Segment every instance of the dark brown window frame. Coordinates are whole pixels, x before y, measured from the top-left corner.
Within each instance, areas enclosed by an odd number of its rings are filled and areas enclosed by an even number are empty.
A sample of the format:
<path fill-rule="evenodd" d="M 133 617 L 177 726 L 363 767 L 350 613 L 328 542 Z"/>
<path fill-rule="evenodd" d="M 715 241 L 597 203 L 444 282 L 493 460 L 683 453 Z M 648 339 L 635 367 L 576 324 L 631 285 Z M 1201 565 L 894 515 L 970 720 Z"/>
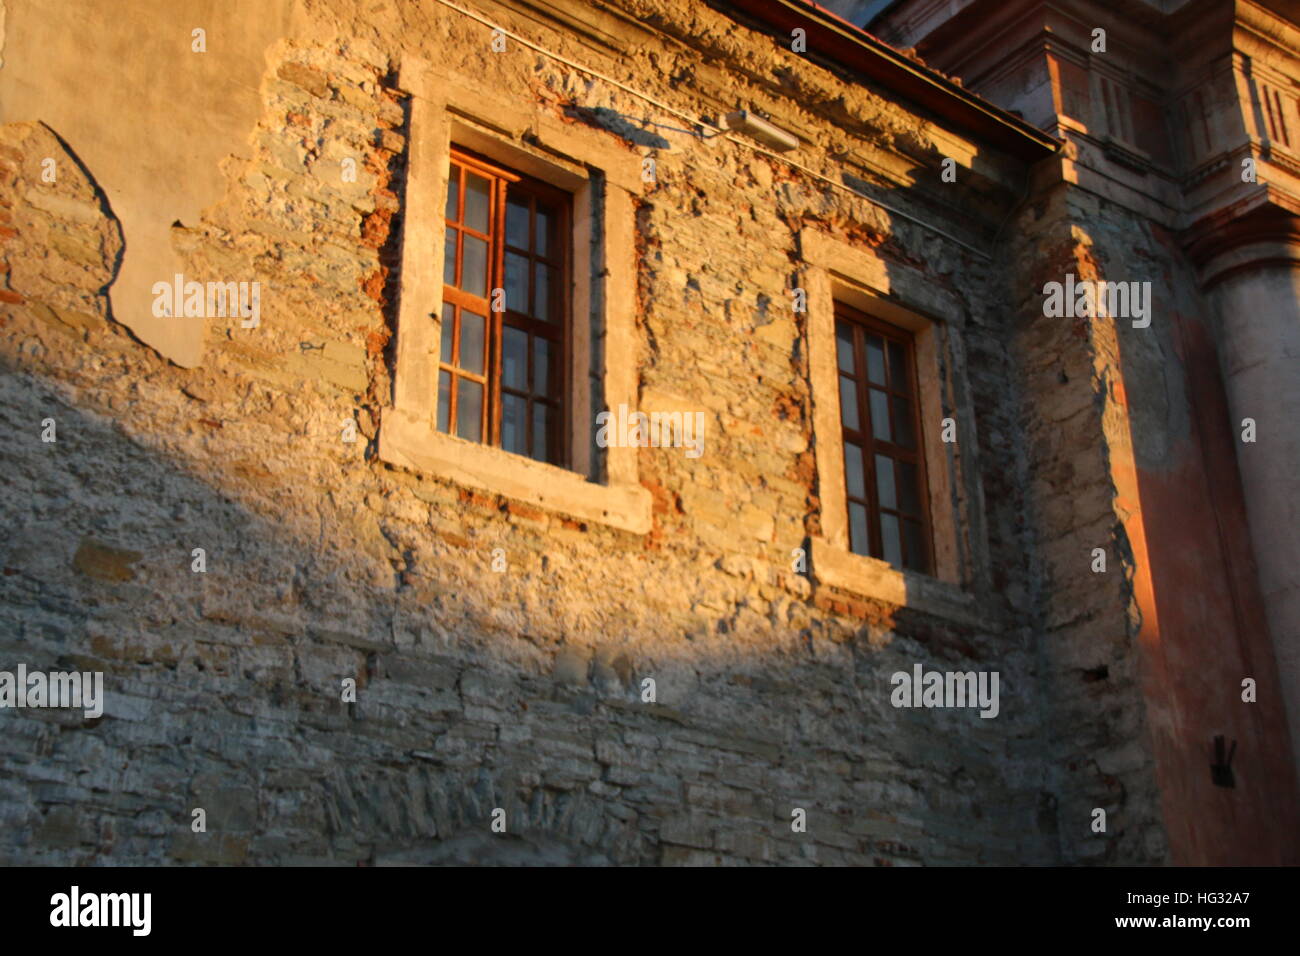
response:
<path fill-rule="evenodd" d="M 453 145 L 450 151 L 448 183 L 457 182 L 457 220 L 446 219 L 443 228 L 457 231 L 457 241 L 445 248 L 454 281 L 442 280 L 444 323 L 448 306 L 452 306 L 451 355 L 439 354 L 437 382 L 447 373 L 451 379 L 446 410 L 438 408 L 438 420 L 446 416 L 447 434 L 458 434 L 459 379 L 479 383 L 485 392 L 480 413 L 479 442 L 500 447 L 503 394 L 524 400 L 524 455 L 562 467 L 569 467 L 572 394 L 569 356 L 571 332 L 571 288 L 572 196 L 567 192 L 502 165 L 478 153 Z M 504 312 L 491 310 L 493 290 L 505 288 L 505 253 L 524 257 L 528 263 L 529 300 L 520 311 L 506 298 Z M 463 280 L 463 243 L 460 232 L 488 242 L 487 297 L 460 288 L 455 284 Z M 479 374 L 459 368 L 463 308 L 485 317 L 484 372 Z M 463 222 L 468 175 L 457 172 L 458 167 L 487 179 L 490 185 L 488 233 L 473 229 Z M 502 370 L 506 328 L 522 331 L 528 337 L 524 365 L 526 391 L 504 386 Z M 529 249 L 506 244 L 507 195 L 529 201 Z M 528 314 L 535 291 L 535 263 L 555 270 L 556 282 L 548 287 L 547 320 Z M 549 387 L 544 393 L 534 392 L 534 342 L 544 338 L 554 349 L 547 374 Z M 557 212 L 545 256 L 537 249 L 536 226 L 539 201 Z M 535 457 L 534 408 L 537 404 L 549 408 L 544 459 Z"/>
<path fill-rule="evenodd" d="M 901 567 L 929 575 L 934 573 L 933 536 L 920 409 L 921 397 L 917 369 L 915 336 L 910 332 L 882 321 L 836 300 L 834 308 L 836 363 L 836 394 L 842 398 L 840 378 L 847 377 L 853 381 L 858 429 L 850 429 L 841 403 L 840 424 L 845 464 L 844 489 L 849 550 L 860 555 L 862 542 L 854 541 L 852 504 L 862 504 L 867 510 L 868 541 L 866 554 L 884 560 L 880 515 L 886 512 L 898 516 Z M 901 468 L 895 468 L 894 508 L 881 508 L 876 467 L 876 455 L 915 466 L 917 477 L 915 492 L 920 508 L 917 513 L 902 511 Z M 913 448 L 875 437 L 869 395 L 871 389 L 885 392 L 892 439 L 899 435 L 894 396 L 909 402 Z M 868 333 L 884 340 L 885 384 L 869 383 L 866 343 Z M 847 460 L 849 442 L 861 448 L 865 497 L 851 496 Z M 839 366 L 839 343 L 841 325 L 852 329 L 854 371 L 849 376 Z M 907 520 L 919 520 L 923 554 L 919 562 L 912 562 L 905 528 Z M 902 388 L 897 388 L 894 365 L 888 343 L 902 347 L 904 356 L 903 364 L 907 380 Z"/>

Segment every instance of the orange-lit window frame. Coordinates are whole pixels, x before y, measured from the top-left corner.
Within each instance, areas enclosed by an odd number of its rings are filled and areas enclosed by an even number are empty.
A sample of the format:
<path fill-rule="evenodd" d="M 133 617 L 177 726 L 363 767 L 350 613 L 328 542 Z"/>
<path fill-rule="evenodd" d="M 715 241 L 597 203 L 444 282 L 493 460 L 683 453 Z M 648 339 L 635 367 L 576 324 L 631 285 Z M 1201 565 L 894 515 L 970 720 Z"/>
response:
<path fill-rule="evenodd" d="M 568 467 L 569 396 L 571 196 L 561 190 L 497 164 L 473 152 L 453 146 L 450 157 L 445 222 L 442 347 L 439 356 L 437 429 L 460 434 L 459 407 L 466 381 L 483 388 L 477 434 L 463 437 L 501 447 L 504 402 L 523 403 L 523 443 L 509 450 L 563 467 Z M 460 366 L 464 310 L 485 319 L 484 364 L 480 370 Z M 486 296 L 463 288 L 465 236 L 487 242 Z M 486 232 L 472 228 L 464 221 L 466 191 L 470 173 L 489 182 L 489 206 Z M 524 385 L 507 384 L 503 376 L 504 342 L 509 334 L 525 336 Z M 525 302 L 512 301 L 506 290 L 506 256 L 527 262 Z M 528 207 L 527 247 L 507 242 L 507 203 Z M 551 213 L 552 224 L 543 251 L 539 239 L 540 210 Z M 545 306 L 537 301 L 540 275 L 548 276 Z M 543 367 L 546 371 L 546 387 L 536 384 Z M 545 409 L 539 429 L 536 409 Z M 544 354 L 550 361 L 538 364 Z"/>

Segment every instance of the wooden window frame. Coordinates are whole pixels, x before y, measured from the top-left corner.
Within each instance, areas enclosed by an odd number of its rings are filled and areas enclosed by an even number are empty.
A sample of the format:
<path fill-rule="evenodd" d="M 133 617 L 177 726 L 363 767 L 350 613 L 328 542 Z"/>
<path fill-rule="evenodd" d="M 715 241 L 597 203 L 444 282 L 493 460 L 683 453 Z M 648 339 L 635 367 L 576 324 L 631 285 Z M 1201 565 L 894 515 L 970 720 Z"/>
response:
<path fill-rule="evenodd" d="M 841 408 L 840 425 L 843 445 L 851 442 L 861 448 L 865 497 L 857 498 L 851 494 L 846 469 L 843 490 L 848 514 L 854 502 L 867 508 L 868 524 L 867 555 L 884 560 L 881 520 L 884 510 L 894 514 L 899 523 L 900 568 L 928 575 L 933 573 L 934 562 L 929 490 L 914 335 L 837 300 L 833 306 L 837 338 L 841 323 L 853 329 L 853 371 L 858 429 L 848 428 Z M 895 471 L 895 507 L 883 508 L 880 503 L 875 461 L 878 454 L 895 461 L 914 465 L 917 475 L 916 497 L 920 505 L 920 514 L 905 514 L 900 507 L 902 492 L 899 482 L 900 469 Z M 908 403 L 913 448 L 875 437 L 868 392 L 873 389 L 886 393 L 891 439 L 899 434 L 893 398 L 902 398 Z M 903 348 L 906 379 L 904 390 L 896 389 L 893 365 L 887 345 L 885 350 L 886 380 L 884 387 L 869 383 L 866 344 L 867 332 Z M 918 519 L 920 523 L 923 552 L 919 566 L 911 564 L 904 521 Z M 849 550 L 853 552 L 852 523 L 849 519 Z M 836 362 L 836 389 L 843 373 Z"/>
<path fill-rule="evenodd" d="M 398 69 L 398 85 L 409 94 L 409 157 L 404 181 L 400 281 L 391 403 L 383 407 L 378 435 L 379 460 L 420 477 L 437 477 L 464 488 L 502 496 L 540 510 L 551 520 L 558 514 L 644 536 L 652 529 L 652 496 L 639 480 L 638 448 L 614 446 L 593 451 L 592 422 L 599 410 L 635 404 L 638 396 L 636 298 L 622 293 L 637 284 L 636 198 L 644 193 L 640 156 L 611 135 L 539 110 L 508 90 L 492 88 L 404 51 Z M 468 441 L 437 430 L 437 378 L 440 356 L 447 176 L 452 143 L 567 192 L 572 198 L 571 245 L 566 249 L 574 278 L 569 287 L 572 344 L 563 373 L 571 384 L 565 400 L 571 412 L 567 468 L 546 463 L 485 443 Z"/>
<path fill-rule="evenodd" d="M 439 354 L 438 377 L 445 373 L 451 377 L 447 415 L 448 433 L 456 433 L 461 377 L 480 384 L 484 391 L 480 414 L 479 441 L 500 448 L 504 393 L 524 399 L 524 456 L 562 467 L 569 467 L 572 405 L 569 353 L 572 338 L 571 265 L 568 252 L 572 239 L 572 196 L 561 189 L 514 170 L 455 143 L 450 148 L 448 182 L 454 167 L 486 178 L 490 184 L 488 234 L 473 229 L 463 222 L 468 175 L 456 175 L 458 219 L 444 221 L 444 229 L 457 231 L 452 269 L 453 283 L 442 282 L 443 304 L 453 306 L 452 354 L 459 358 L 461 330 L 460 309 L 468 308 L 485 317 L 485 363 L 482 375 L 461 369 L 451 357 Z M 509 246 L 510 252 L 528 257 L 530 300 L 521 311 L 506 300 L 504 312 L 491 309 L 496 290 L 505 288 L 507 196 L 513 194 L 529 197 L 529 249 Z M 485 298 L 454 284 L 462 279 L 463 249 L 460 232 L 489 242 Z M 526 393 L 505 386 L 502 374 L 505 328 L 517 329 L 529 336 L 524 368 L 528 384 Z M 534 306 L 533 265 L 538 262 L 556 270 L 557 282 L 548 289 L 550 319 L 537 318 L 527 310 Z M 533 391 L 534 341 L 538 337 L 554 344 L 558 353 L 551 360 L 547 393 L 544 397 Z M 549 255 L 543 256 L 536 251 L 536 210 L 539 199 L 551 205 L 558 213 L 549 241 Z M 540 404 L 555 410 L 547 419 L 546 457 L 535 456 L 533 405 Z"/>

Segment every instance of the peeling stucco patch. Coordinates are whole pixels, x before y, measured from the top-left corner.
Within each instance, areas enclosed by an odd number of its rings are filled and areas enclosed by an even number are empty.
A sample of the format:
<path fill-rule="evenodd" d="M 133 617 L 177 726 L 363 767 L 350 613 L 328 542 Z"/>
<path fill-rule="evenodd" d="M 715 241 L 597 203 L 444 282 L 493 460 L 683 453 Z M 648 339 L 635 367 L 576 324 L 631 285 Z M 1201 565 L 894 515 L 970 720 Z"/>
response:
<path fill-rule="evenodd" d="M 152 0 L 106 5 L 84 0 L 41 6 L 28 1 L 8 16 L 4 50 L 7 67 L 0 76 L 0 122 L 44 122 L 66 142 L 105 193 L 125 235 L 125 248 L 118 272 L 108 291 L 114 316 L 169 360 L 190 368 L 202 361 L 204 320 L 154 317 L 152 286 L 183 271 L 183 259 L 173 246 L 172 223 L 197 223 L 204 209 L 221 198 L 226 184 L 219 165 L 230 155 L 247 156 L 247 140 L 262 110 L 257 91 L 266 63 L 264 52 L 289 31 L 294 0 L 233 0 L 204 10 Z M 85 45 L 85 37 L 114 35 L 129 27 L 134 55 L 124 59 L 109 45 Z M 207 31 L 206 53 L 193 52 L 190 32 L 199 25 Z M 254 281 L 255 276 L 223 275 L 195 278 Z"/>

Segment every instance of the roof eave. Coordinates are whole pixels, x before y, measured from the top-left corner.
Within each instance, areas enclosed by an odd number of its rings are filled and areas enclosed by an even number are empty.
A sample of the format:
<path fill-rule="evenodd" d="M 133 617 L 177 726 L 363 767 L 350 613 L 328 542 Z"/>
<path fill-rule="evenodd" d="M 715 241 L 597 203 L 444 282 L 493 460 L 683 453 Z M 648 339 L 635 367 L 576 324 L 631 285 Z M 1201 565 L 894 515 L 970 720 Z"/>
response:
<path fill-rule="evenodd" d="M 723 4 L 788 35 L 798 26 L 806 31 L 808 49 L 893 91 L 969 133 L 1026 162 L 1032 163 L 1054 154 L 1063 145 L 1061 141 L 960 86 L 935 71 L 916 62 L 857 27 L 818 6 L 798 0 L 723 0 Z"/>

